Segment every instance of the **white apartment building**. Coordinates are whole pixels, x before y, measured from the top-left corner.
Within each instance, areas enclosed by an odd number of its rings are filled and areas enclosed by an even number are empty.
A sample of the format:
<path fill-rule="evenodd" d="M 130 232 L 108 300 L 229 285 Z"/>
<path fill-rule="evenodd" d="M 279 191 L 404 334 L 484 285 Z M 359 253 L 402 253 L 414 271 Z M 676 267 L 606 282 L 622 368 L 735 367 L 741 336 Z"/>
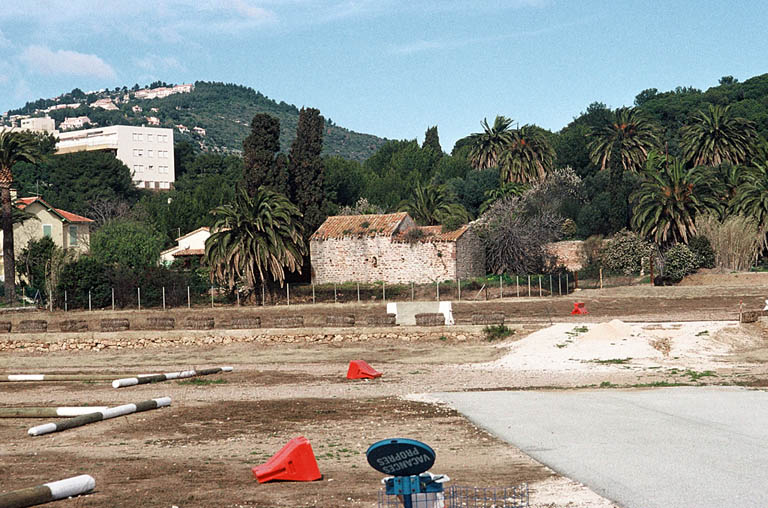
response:
<path fill-rule="evenodd" d="M 82 129 L 85 124 L 91 124 L 92 122 L 88 116 L 80 116 L 78 117 L 67 117 L 60 123 L 59 128 L 62 131 L 76 129 Z"/>
<path fill-rule="evenodd" d="M 68 153 L 85 150 L 102 150 L 114 152 L 116 157 L 131 169 L 133 181 L 137 187 L 158 190 L 170 190 L 175 180 L 173 130 L 165 128 L 139 127 L 120 125 L 60 133 L 57 145 L 57 154 Z"/>
<path fill-rule="evenodd" d="M 20 127 L 9 127 L 0 126 L 0 130 L 5 130 L 13 132 L 27 131 L 52 134 L 57 136 L 58 132 L 55 128 L 55 121 L 46 115 L 45 117 L 28 117 L 20 119 Z"/>

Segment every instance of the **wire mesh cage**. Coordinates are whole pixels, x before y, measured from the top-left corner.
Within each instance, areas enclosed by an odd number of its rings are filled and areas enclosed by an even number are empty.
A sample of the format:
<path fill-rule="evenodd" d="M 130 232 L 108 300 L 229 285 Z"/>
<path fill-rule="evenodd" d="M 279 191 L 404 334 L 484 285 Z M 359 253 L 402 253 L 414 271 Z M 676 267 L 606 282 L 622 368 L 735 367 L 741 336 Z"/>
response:
<path fill-rule="evenodd" d="M 512 487 L 481 488 L 477 487 L 451 486 L 446 488 L 443 493 L 416 494 L 412 495 L 412 508 L 521 508 L 529 506 L 529 493 L 527 483 Z M 387 495 L 383 489 L 379 491 L 378 502 L 378 508 L 403 508 L 404 504 L 402 496 Z"/>

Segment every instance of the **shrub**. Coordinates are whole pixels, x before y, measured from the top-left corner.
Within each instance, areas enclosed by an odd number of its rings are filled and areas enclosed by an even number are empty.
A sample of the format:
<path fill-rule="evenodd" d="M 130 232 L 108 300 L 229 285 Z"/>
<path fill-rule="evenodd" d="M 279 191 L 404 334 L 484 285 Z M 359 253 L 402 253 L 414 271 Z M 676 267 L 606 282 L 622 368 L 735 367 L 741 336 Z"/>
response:
<path fill-rule="evenodd" d="M 640 273 L 644 265 L 644 259 L 649 257 L 651 250 L 651 245 L 636 234 L 625 229 L 615 234 L 613 238 L 604 243 L 605 246 L 601 255 L 603 265 L 608 271 L 621 273 L 625 275 L 634 275 Z"/>
<path fill-rule="evenodd" d="M 49 263 L 57 248 L 50 237 L 43 237 L 37 240 L 31 239 L 22 250 L 16 261 L 16 270 L 18 275 L 27 279 L 29 284 L 33 290 L 39 290 L 43 295 L 47 295 L 46 286 L 46 265 Z"/>
<path fill-rule="evenodd" d="M 152 266 L 157 265 L 163 245 L 162 236 L 150 225 L 134 221 L 121 220 L 108 223 L 91 235 L 91 251 L 94 257 L 105 264 L 119 266 L 132 269 L 141 269 Z"/>
<path fill-rule="evenodd" d="M 697 256 L 697 268 L 714 268 L 715 264 L 715 254 L 709 240 L 703 236 L 695 236 L 688 242 L 688 248 Z"/>
<path fill-rule="evenodd" d="M 498 325 L 489 325 L 484 328 L 483 331 L 485 335 L 485 339 L 488 341 L 493 341 L 503 339 L 514 334 L 516 332 L 503 324 Z"/>
<path fill-rule="evenodd" d="M 679 282 L 687 275 L 696 271 L 698 263 L 698 258 L 685 244 L 679 243 L 667 250 L 664 255 L 665 260 L 664 271 L 664 277 L 668 280 L 675 283 Z"/>
<path fill-rule="evenodd" d="M 111 305 L 111 289 L 110 270 L 108 266 L 91 256 L 83 256 L 75 261 L 64 266 L 60 274 L 57 294 L 59 300 L 57 306 L 64 308 L 64 296 L 66 291 L 66 297 L 69 308 L 88 308 L 88 294 L 90 290 L 92 305 L 95 309 Z"/>
<path fill-rule="evenodd" d="M 485 246 L 487 271 L 494 273 L 512 273 L 525 274 L 546 273 L 551 269 L 556 260 L 547 249 L 546 244 L 560 239 L 563 219 L 558 215 L 546 212 L 531 216 L 521 214 L 521 203 L 519 198 L 501 198 L 493 204 L 474 225 L 475 230 Z"/>

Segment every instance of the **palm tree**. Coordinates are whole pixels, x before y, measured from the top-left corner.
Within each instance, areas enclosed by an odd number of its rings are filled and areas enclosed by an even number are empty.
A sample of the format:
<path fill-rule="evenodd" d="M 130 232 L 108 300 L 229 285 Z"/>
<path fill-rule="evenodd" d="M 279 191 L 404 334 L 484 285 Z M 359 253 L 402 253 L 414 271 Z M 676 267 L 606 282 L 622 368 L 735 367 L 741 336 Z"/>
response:
<path fill-rule="evenodd" d="M 11 196 L 11 189 L 13 182 L 12 167 L 19 162 L 28 162 L 33 163 L 37 158 L 37 148 L 32 137 L 25 133 L 3 130 L 0 134 L 0 222 L 2 226 L 3 238 L 4 284 L 5 298 L 9 305 L 13 304 L 15 300 L 15 261 L 13 227 L 13 208 Z"/>
<path fill-rule="evenodd" d="M 470 218 L 468 213 L 462 205 L 455 202 L 446 186 L 429 185 L 425 187 L 417 183 L 409 199 L 400 203 L 399 211 L 406 211 L 419 225 L 434 225 L 459 222 L 464 223 L 468 222 Z"/>
<path fill-rule="evenodd" d="M 650 121 L 636 108 L 620 108 L 615 111 L 613 121 L 590 135 L 594 138 L 589 142 L 590 156 L 593 163 L 603 170 L 609 165 L 613 151 L 617 148 L 620 156 L 620 166 L 623 171 L 636 171 L 643 167 L 649 152 L 660 144 L 656 126 Z M 619 168 L 611 168 L 617 171 Z"/>
<path fill-rule="evenodd" d="M 497 166 L 500 158 L 506 147 L 509 141 L 510 135 L 510 126 L 513 120 L 503 116 L 496 116 L 493 126 L 489 126 L 485 118 L 481 123 L 484 132 L 470 134 L 470 141 L 472 148 L 469 155 L 470 162 L 475 169 L 485 169 Z"/>
<path fill-rule="evenodd" d="M 500 160 L 501 180 L 505 182 L 514 182 L 525 183 L 542 181 L 551 170 L 555 156 L 554 150 L 544 135 L 542 130 L 534 126 L 525 125 L 518 129 L 510 131 L 509 140 Z"/>
<path fill-rule="evenodd" d="M 738 117 L 731 116 L 730 106 L 710 105 L 707 112 L 699 111 L 693 115 L 691 123 L 681 128 L 682 146 L 685 159 L 694 166 L 704 165 L 711 166 L 717 166 L 725 162 L 733 164 L 743 164 L 748 162 L 757 147 L 758 138 L 754 122 Z"/>
<path fill-rule="evenodd" d="M 715 174 L 713 168 L 688 168 L 679 160 L 664 161 L 656 152 L 650 152 L 642 174 L 643 180 L 637 190 L 629 198 L 634 206 L 631 222 L 633 228 L 641 234 L 650 238 L 658 244 L 665 244 L 681 241 L 685 243 L 696 234 L 695 219 L 698 214 L 711 211 L 719 212 L 722 205 L 715 190 L 710 186 Z"/>
<path fill-rule="evenodd" d="M 515 182 L 507 182 L 500 187 L 486 191 L 484 194 L 485 199 L 478 209 L 480 214 L 484 213 L 495 202 L 503 198 L 523 195 L 529 188 L 529 186 Z"/>
<path fill-rule="evenodd" d="M 742 182 L 736 189 L 731 204 L 731 208 L 735 214 L 741 214 L 749 217 L 753 217 L 758 223 L 762 238 L 762 246 L 766 245 L 765 231 L 768 231 L 768 163 L 763 163 L 747 169 L 742 175 Z"/>
<path fill-rule="evenodd" d="M 233 203 L 215 208 L 211 213 L 216 216 L 211 235 L 206 242 L 204 260 L 211 268 L 211 278 L 225 282 L 231 290 L 240 282 L 252 288 L 258 284 L 265 285 L 273 281 L 283 285 L 286 272 L 301 272 L 302 260 L 307 250 L 302 236 L 301 215 L 296 206 L 283 195 L 263 187 L 257 188 L 252 198 L 242 186 L 238 191 Z"/>

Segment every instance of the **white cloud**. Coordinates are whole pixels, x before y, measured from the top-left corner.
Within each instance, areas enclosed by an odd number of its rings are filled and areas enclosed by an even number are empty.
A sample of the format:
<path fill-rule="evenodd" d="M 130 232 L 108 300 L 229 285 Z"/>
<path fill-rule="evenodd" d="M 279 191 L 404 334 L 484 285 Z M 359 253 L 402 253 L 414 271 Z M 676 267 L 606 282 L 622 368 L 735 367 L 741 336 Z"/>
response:
<path fill-rule="evenodd" d="M 163 57 L 153 54 L 148 54 L 142 58 L 135 58 L 132 60 L 135 66 L 145 71 L 151 72 L 168 71 L 187 71 L 186 67 L 174 57 Z"/>
<path fill-rule="evenodd" d="M 66 50 L 53 51 L 43 46 L 28 46 L 19 57 L 30 69 L 42 74 L 56 75 L 94 76 L 94 77 L 114 79 L 116 74 L 112 67 L 99 57 L 95 55 Z"/>

